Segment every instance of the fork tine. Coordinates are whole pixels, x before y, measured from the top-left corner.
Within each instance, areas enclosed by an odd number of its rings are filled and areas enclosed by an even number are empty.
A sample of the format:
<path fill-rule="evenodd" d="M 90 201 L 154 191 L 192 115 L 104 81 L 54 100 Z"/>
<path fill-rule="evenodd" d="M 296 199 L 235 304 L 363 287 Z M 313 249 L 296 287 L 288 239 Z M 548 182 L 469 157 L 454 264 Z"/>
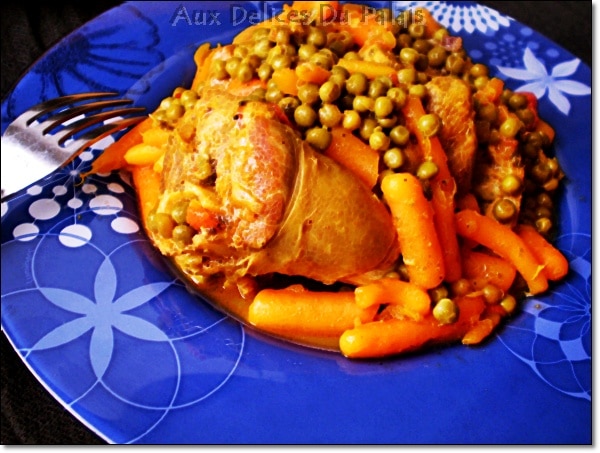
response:
<path fill-rule="evenodd" d="M 58 126 L 63 125 L 68 121 L 78 116 L 96 110 L 130 104 L 134 101 L 127 99 L 115 99 L 113 100 L 109 100 L 93 102 L 72 107 L 60 111 L 56 114 L 34 126 L 35 125 L 29 126 L 42 129 L 42 134 L 46 134 Z"/>
<path fill-rule="evenodd" d="M 81 152 L 103 138 L 133 125 L 137 124 L 146 118 L 142 116 L 137 117 L 125 118 L 102 125 L 87 132 L 77 139 L 65 146 L 65 149 L 73 153 L 72 157 L 64 163 L 67 164 Z"/>
<path fill-rule="evenodd" d="M 54 134 L 54 137 L 57 141 L 60 146 L 68 139 L 79 132 L 103 121 L 116 117 L 130 115 L 128 114 L 140 113 L 146 109 L 142 107 L 130 107 L 126 108 L 118 109 L 102 112 L 82 118 L 70 124 L 65 126 L 63 130 Z M 95 129 L 89 132 L 93 133 L 99 129 Z"/>
<path fill-rule="evenodd" d="M 111 97 L 119 94 L 115 92 L 90 92 L 64 96 L 49 100 L 36 105 L 30 108 L 17 117 L 12 123 L 23 125 L 21 126 L 28 126 L 35 120 L 43 115 L 66 105 L 85 100 L 96 98 Z"/>

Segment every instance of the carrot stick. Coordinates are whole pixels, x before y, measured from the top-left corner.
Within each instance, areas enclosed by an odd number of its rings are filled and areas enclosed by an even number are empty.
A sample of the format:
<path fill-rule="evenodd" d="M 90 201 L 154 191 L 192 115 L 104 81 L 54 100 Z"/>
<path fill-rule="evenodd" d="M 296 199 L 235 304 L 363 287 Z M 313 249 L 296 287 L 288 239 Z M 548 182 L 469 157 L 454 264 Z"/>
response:
<path fill-rule="evenodd" d="M 158 127 L 154 127 L 142 132 L 143 142 L 145 144 L 157 147 L 160 147 L 167 143 L 168 139 L 171 134 L 168 130 Z"/>
<path fill-rule="evenodd" d="M 436 21 L 428 10 L 428 9 L 421 7 L 415 9 L 414 15 L 417 20 L 416 24 L 417 23 L 422 23 L 425 27 L 425 38 L 432 38 L 435 32 L 436 31 L 441 28 L 441 25 Z"/>
<path fill-rule="evenodd" d="M 387 304 L 387 303 L 400 305 L 406 310 L 409 315 L 412 314 L 416 319 L 421 318 L 430 313 L 431 299 L 428 293 L 422 288 L 411 283 L 395 279 L 387 278 L 383 278 L 371 284 L 360 286 L 355 289 L 355 296 L 356 304 L 362 308 L 367 308 L 374 305 Z"/>
<path fill-rule="evenodd" d="M 357 60 L 342 58 L 340 58 L 337 64 L 345 68 L 351 74 L 359 72 L 363 73 L 367 78 L 372 79 L 382 76 L 396 77 L 396 71 L 390 66 L 386 64 L 373 62 L 362 60 Z"/>
<path fill-rule="evenodd" d="M 161 176 L 153 170 L 152 166 L 132 166 L 131 171 L 134 185 L 138 197 L 141 214 L 144 223 L 148 216 L 149 212 L 156 207 L 161 192 L 160 188 L 161 180 Z"/>
<path fill-rule="evenodd" d="M 480 290 L 488 284 L 492 284 L 505 292 L 509 290 L 513 282 L 516 275 L 516 268 L 506 260 L 497 256 L 470 250 L 463 248 L 461 253 L 462 259 L 462 266 L 465 278 L 470 279 L 475 290 Z"/>
<path fill-rule="evenodd" d="M 543 265 L 539 263 L 527 245 L 513 230 L 489 217 L 470 210 L 463 210 L 456 214 L 456 224 L 458 235 L 474 240 L 510 262 L 528 283 L 530 294 L 538 294 L 548 289 L 548 282 L 543 270 Z"/>
<path fill-rule="evenodd" d="M 314 63 L 310 62 L 305 62 L 298 64 L 295 70 L 295 75 L 297 79 L 303 82 L 312 83 L 319 85 L 321 85 L 329 79 L 331 72 L 324 68 Z M 297 89 L 296 92 L 297 95 Z"/>
<path fill-rule="evenodd" d="M 385 176 L 382 181 L 381 186 L 385 200 L 390 208 L 398 235 L 400 248 L 411 282 L 426 289 L 430 289 L 439 285 L 443 280 L 445 275 L 444 260 L 443 254 L 434 223 L 434 213 L 424 194 L 420 181 L 410 173 L 398 173 Z"/>
<path fill-rule="evenodd" d="M 140 143 L 131 147 L 125 154 L 124 158 L 127 164 L 140 166 L 153 165 L 164 153 L 164 149 L 144 143 Z"/>
<path fill-rule="evenodd" d="M 342 354 L 349 358 L 374 358 L 395 355 L 418 349 L 430 343 L 456 341 L 462 338 L 467 331 L 477 322 L 485 307 L 482 296 L 457 298 L 456 302 L 459 308 L 459 319 L 453 324 L 440 325 L 432 316 L 422 321 L 393 319 L 362 324 L 346 331 L 341 335 L 339 343 Z"/>
<path fill-rule="evenodd" d="M 92 167 L 89 172 L 82 174 L 83 178 L 90 174 L 105 173 L 126 167 L 127 163 L 124 158 L 125 153 L 132 147 L 143 142 L 142 134 L 153 126 L 153 120 L 148 117 L 131 129 L 116 141 L 107 147 L 97 159 L 93 162 Z"/>
<path fill-rule="evenodd" d="M 343 166 L 347 168 L 362 180 L 369 188 L 373 188 L 378 180 L 379 172 L 379 153 L 365 143 L 346 129 L 340 126 L 331 128 L 331 134 L 332 138 L 329 146 L 323 153 L 333 159 Z"/>
<path fill-rule="evenodd" d="M 403 111 L 409 128 L 415 135 L 425 158 L 435 163 L 438 168 L 438 174 L 431 180 L 432 198 L 432 205 L 435 215 L 434 220 L 437 233 L 443 252 L 446 275 L 445 280 L 452 283 L 461 277 L 461 268 L 460 251 L 454 223 L 456 184 L 454 179 L 450 172 L 447 161 L 447 157 L 438 138 L 425 136 L 417 125 L 419 118 L 426 114 L 420 98 L 413 96 L 409 96 Z"/>
<path fill-rule="evenodd" d="M 280 91 L 285 94 L 293 96 L 297 96 L 298 92 L 298 81 L 299 79 L 295 70 L 290 68 L 281 68 L 274 71 L 272 75 L 272 79 L 275 84 Z"/>
<path fill-rule="evenodd" d="M 569 269 L 569 263 L 563 254 L 551 244 L 533 227 L 529 225 L 519 225 L 516 231 L 519 236 L 530 248 L 537 260 L 544 265 L 543 272 L 549 280 L 559 280 L 567 274 Z"/>
<path fill-rule="evenodd" d="M 353 327 L 356 321 L 363 322 L 370 322 L 374 317 L 377 310 L 376 306 L 365 309 L 360 308 L 356 305 L 353 292 L 322 292 L 310 291 L 298 284 L 284 289 L 264 289 L 258 292 L 249 307 L 248 320 L 251 324 L 263 330 L 283 333 L 287 335 L 300 334 L 323 335 L 329 336 L 334 335 L 338 336 L 346 330 Z"/>

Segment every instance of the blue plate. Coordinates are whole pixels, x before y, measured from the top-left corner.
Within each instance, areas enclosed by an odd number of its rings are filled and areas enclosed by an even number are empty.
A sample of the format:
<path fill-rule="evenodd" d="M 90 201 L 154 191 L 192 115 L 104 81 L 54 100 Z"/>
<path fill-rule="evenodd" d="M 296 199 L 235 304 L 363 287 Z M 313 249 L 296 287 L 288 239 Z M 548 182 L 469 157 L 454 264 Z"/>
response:
<path fill-rule="evenodd" d="M 570 276 L 542 296 L 528 299 L 519 313 L 489 341 L 479 347 L 451 346 L 389 360 L 351 361 L 333 353 L 305 348 L 259 335 L 189 294 L 149 243 L 140 226 L 134 193 L 126 173 L 90 177 L 80 186 L 78 176 L 97 151 L 92 150 L 2 206 L 2 328 L 31 371 L 64 407 L 109 443 L 297 444 L 493 443 L 591 443 L 591 71 L 581 61 L 527 27 L 488 8 L 465 2 L 410 2 L 402 6 L 429 5 L 435 18 L 464 40 L 465 47 L 474 60 L 488 64 L 493 74 L 505 79 L 508 87 L 538 94 L 540 115 L 556 128 L 555 151 L 567 176 L 560 199 L 560 234 L 557 244 L 570 261 Z M 14 117 L 35 103 L 63 94 L 94 90 L 114 90 L 151 109 L 176 86 L 189 84 L 194 74 L 193 53 L 201 42 L 227 43 L 242 29 L 281 10 L 281 3 L 129 2 L 106 12 L 67 37 L 35 63 L 2 104 L 2 131 Z M 108 138 L 96 147 L 100 150 L 112 140 Z"/>

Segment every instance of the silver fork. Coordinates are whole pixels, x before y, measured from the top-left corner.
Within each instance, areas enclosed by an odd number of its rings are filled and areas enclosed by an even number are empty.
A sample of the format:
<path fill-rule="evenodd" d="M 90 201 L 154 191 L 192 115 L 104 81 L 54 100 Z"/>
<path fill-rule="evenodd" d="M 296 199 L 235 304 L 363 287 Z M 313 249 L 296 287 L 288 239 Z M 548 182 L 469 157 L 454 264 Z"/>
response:
<path fill-rule="evenodd" d="M 89 102 L 94 99 L 113 97 L 118 93 L 96 92 L 76 94 L 60 97 L 35 105 L 16 118 L 7 128 L 1 139 L 1 198 L 3 202 L 25 188 L 66 165 L 88 147 L 103 138 L 134 125 L 146 117 L 139 114 L 146 109 L 142 107 L 122 107 L 133 102 L 128 99 L 108 99 Z"/>

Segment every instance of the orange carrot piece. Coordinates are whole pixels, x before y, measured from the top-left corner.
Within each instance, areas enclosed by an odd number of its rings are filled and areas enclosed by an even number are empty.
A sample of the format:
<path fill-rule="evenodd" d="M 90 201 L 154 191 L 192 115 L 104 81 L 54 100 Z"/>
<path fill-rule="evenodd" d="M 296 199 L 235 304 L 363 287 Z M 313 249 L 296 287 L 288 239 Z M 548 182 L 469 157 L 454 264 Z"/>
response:
<path fill-rule="evenodd" d="M 89 172 L 82 174 L 82 178 L 91 174 L 102 173 L 106 173 L 126 167 L 127 163 L 124 158 L 126 152 L 132 147 L 143 142 L 143 133 L 151 128 L 153 124 L 153 120 L 149 116 L 127 132 L 116 141 L 107 147 L 97 159 L 93 162 L 92 167 Z"/>
<path fill-rule="evenodd" d="M 332 137 L 330 144 L 323 153 L 351 171 L 366 184 L 369 188 L 373 188 L 378 180 L 379 172 L 379 153 L 365 143 L 346 129 L 338 126 L 332 128 L 330 132 Z"/>
<path fill-rule="evenodd" d="M 398 235 L 400 248 L 411 282 L 426 289 L 437 287 L 444 279 L 445 273 L 443 254 L 434 223 L 434 213 L 424 194 L 420 181 L 410 173 L 395 173 L 384 177 L 381 184 L 384 198 L 390 208 Z"/>
<path fill-rule="evenodd" d="M 363 73 L 367 78 L 372 79 L 381 76 L 388 76 L 393 78 L 396 77 L 396 71 L 390 66 L 386 64 L 366 61 L 364 60 L 357 60 L 342 58 L 340 58 L 337 64 L 345 68 L 351 74 L 359 72 Z"/>
<path fill-rule="evenodd" d="M 296 96 L 298 93 L 298 81 L 299 79 L 295 70 L 290 68 L 281 68 L 273 72 L 272 76 L 272 80 L 282 93 L 293 96 Z"/>
<path fill-rule="evenodd" d="M 540 118 L 538 118 L 538 121 L 536 127 L 536 131 L 539 131 L 544 133 L 549 139 L 550 143 L 554 142 L 555 133 L 554 129 L 546 122 Z"/>
<path fill-rule="evenodd" d="M 160 188 L 161 182 L 161 176 L 153 170 L 152 166 L 131 166 L 131 172 L 135 189 L 138 196 L 138 200 L 142 219 L 147 219 L 149 212 L 156 207 L 161 192 Z"/>
<path fill-rule="evenodd" d="M 430 343 L 456 341 L 462 338 L 478 320 L 485 307 L 485 303 L 480 295 L 476 297 L 462 297 L 455 300 L 459 308 L 459 319 L 453 324 L 441 325 L 432 317 L 422 321 L 417 321 L 410 319 L 393 319 L 362 324 L 346 331 L 341 335 L 339 343 L 342 354 L 349 358 L 372 358 L 390 356 L 416 350 L 425 346 Z"/>
<path fill-rule="evenodd" d="M 462 262 L 462 266 L 465 278 L 471 280 L 474 290 L 480 290 L 488 284 L 492 284 L 505 292 L 509 290 L 516 276 L 516 269 L 513 264 L 504 259 L 497 256 L 486 253 L 478 252 L 464 248 L 461 252 Z"/>
<path fill-rule="evenodd" d="M 519 236 L 530 248 L 537 260 L 544 265 L 543 271 L 547 278 L 554 281 L 559 280 L 568 274 L 569 268 L 569 263 L 563 254 L 543 237 L 533 226 L 527 225 L 519 225 L 516 231 Z"/>
<path fill-rule="evenodd" d="M 153 165 L 164 153 L 162 148 L 146 144 L 147 143 L 141 143 L 131 147 L 125 154 L 124 158 L 128 165 L 135 165 L 140 166 Z"/>
<path fill-rule="evenodd" d="M 510 262 L 527 282 L 531 294 L 538 294 L 548 289 L 548 282 L 543 270 L 543 265 L 539 263 L 534 255 L 524 241 L 510 228 L 489 217 L 470 210 L 464 210 L 456 213 L 456 226 L 458 234 L 479 243 Z"/>
<path fill-rule="evenodd" d="M 194 61 L 196 65 L 196 72 L 193 80 L 191 86 L 191 90 L 197 90 L 200 85 L 207 79 L 209 74 L 210 68 L 215 51 L 215 49 L 211 49 L 210 43 L 205 43 L 199 46 L 194 55 Z"/>
<path fill-rule="evenodd" d="M 480 343 L 492 333 L 494 329 L 499 323 L 501 319 L 501 316 L 493 312 L 489 317 L 482 319 L 478 321 L 466 332 L 461 341 L 465 345 L 474 345 Z"/>
<path fill-rule="evenodd" d="M 435 163 L 438 169 L 437 175 L 431 180 L 432 198 L 432 205 L 435 215 L 434 219 L 437 233 L 443 252 L 446 275 L 445 280 L 452 283 L 461 277 L 461 266 L 460 251 L 454 223 L 456 184 L 454 179 L 450 172 L 447 161 L 447 157 L 438 138 L 425 136 L 417 125 L 419 118 L 426 114 L 421 99 L 415 96 L 409 96 L 403 110 L 409 128 L 416 137 L 425 158 Z"/>
<path fill-rule="evenodd" d="M 409 314 L 413 314 L 417 318 L 423 317 L 430 313 L 431 303 L 431 299 L 427 291 L 414 284 L 396 279 L 384 278 L 373 283 L 365 285 L 359 286 L 354 290 L 356 303 L 360 308 L 366 308 L 374 305 L 387 304 L 387 303 L 401 305 Z"/>
<path fill-rule="evenodd" d="M 353 327 L 356 322 L 369 322 L 373 320 L 377 310 L 376 306 L 365 309 L 360 308 L 356 305 L 353 292 L 322 292 L 310 291 L 298 284 L 284 289 L 264 289 L 258 292 L 249 307 L 248 320 L 251 324 L 263 330 L 288 334 L 306 334 L 332 336 L 339 336 L 346 330 Z"/>
<path fill-rule="evenodd" d="M 193 228 L 198 231 L 202 228 L 217 228 L 220 222 L 218 216 L 213 212 L 206 209 L 199 200 L 194 199 L 190 201 L 186 214 L 186 222 Z"/>
<path fill-rule="evenodd" d="M 415 9 L 414 16 L 416 19 L 416 23 L 425 25 L 425 38 L 432 38 L 435 32 L 442 27 L 435 19 L 431 14 L 427 8 L 420 7 Z"/>
<path fill-rule="evenodd" d="M 153 127 L 141 133 L 143 139 L 143 143 L 149 145 L 157 147 L 161 147 L 167 143 L 168 139 L 171 134 L 168 130 L 157 127 Z"/>
<path fill-rule="evenodd" d="M 312 62 L 305 62 L 298 64 L 295 70 L 295 76 L 299 81 L 321 85 L 329 79 L 331 72 L 324 68 Z"/>

